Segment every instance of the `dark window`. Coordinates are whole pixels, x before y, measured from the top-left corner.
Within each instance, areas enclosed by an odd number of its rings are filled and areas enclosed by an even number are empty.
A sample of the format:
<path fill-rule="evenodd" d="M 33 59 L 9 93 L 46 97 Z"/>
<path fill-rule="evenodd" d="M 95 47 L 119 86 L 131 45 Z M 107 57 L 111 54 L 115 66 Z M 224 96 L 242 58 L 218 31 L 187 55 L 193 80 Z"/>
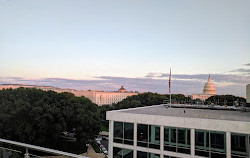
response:
<path fill-rule="evenodd" d="M 171 143 L 176 143 L 176 129 L 170 129 L 171 134 L 170 132 L 171 136 Z"/>
<path fill-rule="evenodd" d="M 178 129 L 178 144 L 186 144 L 186 139 L 185 141 L 186 134 L 186 130 L 180 129 Z"/>
<path fill-rule="evenodd" d="M 147 152 L 145 152 L 137 151 L 137 158 L 147 158 Z"/>
<path fill-rule="evenodd" d="M 169 128 L 165 127 L 164 128 L 164 140 L 165 144 L 167 142 L 169 142 Z"/>
<path fill-rule="evenodd" d="M 226 157 L 226 151 L 225 136 L 225 132 L 206 131 L 204 130 L 195 130 L 195 155 L 207 157 L 216 158 L 222 158 Z"/>
<path fill-rule="evenodd" d="M 204 132 L 201 132 L 199 131 L 195 133 L 195 142 L 196 146 L 200 146 L 204 147 L 205 142 L 204 135 L 205 137 Z"/>
<path fill-rule="evenodd" d="M 118 143 L 122 143 L 126 144 L 133 145 L 133 131 L 134 131 L 133 127 L 133 123 L 128 123 L 118 122 L 114 122 L 114 142 Z"/>
<path fill-rule="evenodd" d="M 128 139 L 133 140 L 133 134 L 134 128 L 133 123 L 124 123 L 124 139 Z"/>
<path fill-rule="evenodd" d="M 121 148 L 113 147 L 113 158 L 133 158 L 133 150 Z"/>
<path fill-rule="evenodd" d="M 248 147 L 247 135 L 239 134 L 231 134 L 231 150 L 232 156 L 236 157 L 239 156 L 247 156 L 247 145 Z"/>
<path fill-rule="evenodd" d="M 139 141 L 148 142 L 148 125 L 140 124 L 138 124 L 137 127 L 137 140 Z"/>
<path fill-rule="evenodd" d="M 160 126 L 150 125 L 149 126 L 149 147 L 151 148 L 160 149 Z"/>
<path fill-rule="evenodd" d="M 122 149 L 120 148 L 114 147 L 113 150 L 113 158 L 122 158 Z"/>
<path fill-rule="evenodd" d="M 151 125 L 139 124 L 137 126 L 137 144 L 138 146 L 147 147 L 151 148 L 160 149 L 160 126 Z"/>
<path fill-rule="evenodd" d="M 211 148 L 224 149 L 225 149 L 225 144 L 224 146 L 225 142 L 225 134 L 223 133 L 215 133 L 211 132 L 210 134 L 211 140 Z"/>
<path fill-rule="evenodd" d="M 134 145 L 133 144 L 133 140 L 134 136 L 133 138 L 134 132 L 134 127 L 133 123 L 124 123 L 124 144 Z"/>
<path fill-rule="evenodd" d="M 168 156 L 164 155 L 164 158 L 176 158 L 178 157 Z"/>
<path fill-rule="evenodd" d="M 114 122 L 114 137 L 119 138 L 123 138 L 123 123 L 121 122 Z"/>
<path fill-rule="evenodd" d="M 137 151 L 137 158 L 160 158 L 160 155 L 159 154 L 149 153 L 145 152 Z"/>
<path fill-rule="evenodd" d="M 170 151 L 183 153 L 190 154 L 190 129 L 181 128 L 165 127 L 164 128 L 164 150 Z"/>
<path fill-rule="evenodd" d="M 148 158 L 160 158 L 160 155 L 159 154 L 149 153 L 148 154 Z"/>

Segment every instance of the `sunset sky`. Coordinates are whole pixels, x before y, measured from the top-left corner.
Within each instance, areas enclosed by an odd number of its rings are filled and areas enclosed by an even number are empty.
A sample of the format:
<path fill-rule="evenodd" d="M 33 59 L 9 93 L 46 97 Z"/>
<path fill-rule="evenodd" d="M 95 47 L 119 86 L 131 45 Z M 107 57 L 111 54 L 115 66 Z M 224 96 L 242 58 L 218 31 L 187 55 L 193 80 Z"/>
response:
<path fill-rule="evenodd" d="M 169 69 L 172 68 L 173 80 L 173 93 L 182 93 L 186 94 L 201 93 L 205 82 L 210 74 L 219 94 L 232 94 L 242 96 L 246 95 L 245 85 L 250 83 L 250 0 L 190 0 L 186 1 L 176 0 L 104 0 L 0 0 L 0 84 L 9 83 L 35 84 L 57 86 L 63 88 L 116 90 L 123 84 L 128 90 L 147 91 L 162 93 L 168 93 L 168 77 Z"/>

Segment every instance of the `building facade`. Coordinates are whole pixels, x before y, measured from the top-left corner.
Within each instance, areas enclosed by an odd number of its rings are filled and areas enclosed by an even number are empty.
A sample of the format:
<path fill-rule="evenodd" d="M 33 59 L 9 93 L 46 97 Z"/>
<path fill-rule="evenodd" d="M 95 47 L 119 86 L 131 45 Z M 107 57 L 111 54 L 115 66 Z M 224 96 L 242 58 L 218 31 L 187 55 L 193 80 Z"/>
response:
<path fill-rule="evenodd" d="M 198 99 L 202 100 L 203 101 L 204 101 L 210 97 L 216 95 L 216 89 L 212 81 L 211 80 L 210 74 L 208 80 L 206 83 L 205 83 L 203 91 L 203 94 L 192 94 L 191 97 L 193 100 Z"/>
<path fill-rule="evenodd" d="M 113 103 L 117 103 L 121 101 L 129 96 L 137 95 L 140 93 L 131 91 L 131 92 L 126 91 L 126 90 L 123 86 L 117 91 L 105 91 L 91 90 L 83 91 L 83 90 L 71 92 L 77 96 L 84 96 L 90 99 L 91 101 L 99 106 L 106 105 L 112 105 Z"/>
<path fill-rule="evenodd" d="M 164 105 L 153 106 L 111 111 L 107 112 L 107 120 L 109 120 L 109 158 L 202 158 L 206 157 L 217 158 L 250 158 L 250 112 L 225 110 L 198 109 L 175 107 L 167 107 Z"/>

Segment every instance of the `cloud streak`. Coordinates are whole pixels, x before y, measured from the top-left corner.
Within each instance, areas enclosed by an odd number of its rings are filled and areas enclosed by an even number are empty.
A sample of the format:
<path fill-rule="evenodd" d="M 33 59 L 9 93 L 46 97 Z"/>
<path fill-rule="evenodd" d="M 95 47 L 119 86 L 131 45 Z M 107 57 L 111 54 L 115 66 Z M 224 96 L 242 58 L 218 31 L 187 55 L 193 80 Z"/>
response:
<path fill-rule="evenodd" d="M 141 78 L 129 78 L 125 77 L 105 76 L 99 76 L 94 78 L 90 80 L 80 80 L 61 78 L 55 78 L 33 79 L 26 79 L 18 77 L 0 77 L 0 84 L 28 84 L 49 86 L 53 86 L 63 88 L 71 88 L 79 90 L 89 90 L 87 89 L 96 90 L 102 90 L 113 91 L 119 89 L 122 84 L 126 89 L 130 91 L 132 90 L 142 92 L 149 92 L 168 93 L 168 74 L 162 73 L 148 73 L 145 77 Z M 215 74 L 211 75 L 213 81 L 215 84 L 218 94 L 232 94 L 240 96 L 245 96 L 245 86 L 250 83 L 250 76 L 240 75 L 235 75 Z M 172 89 L 173 93 L 192 94 L 202 93 L 203 87 L 208 78 L 208 74 L 197 74 L 193 75 L 183 74 L 176 74 L 172 76 Z"/>

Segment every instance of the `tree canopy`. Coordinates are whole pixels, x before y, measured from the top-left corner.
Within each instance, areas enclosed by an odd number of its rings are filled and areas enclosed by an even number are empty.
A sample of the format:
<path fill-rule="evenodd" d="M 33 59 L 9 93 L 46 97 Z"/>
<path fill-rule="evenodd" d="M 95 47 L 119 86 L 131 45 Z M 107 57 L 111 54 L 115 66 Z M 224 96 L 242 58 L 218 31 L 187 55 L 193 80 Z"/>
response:
<path fill-rule="evenodd" d="M 209 104 L 212 103 L 218 105 L 226 105 L 231 106 L 235 105 L 240 106 L 245 105 L 246 101 L 246 99 L 242 97 L 239 97 L 231 95 L 214 95 L 216 96 L 212 96 L 208 98 L 205 102 L 205 104 Z"/>
<path fill-rule="evenodd" d="M 62 137 L 62 132 L 66 131 L 70 132 L 74 131 L 76 135 L 76 146 L 84 147 L 88 140 L 93 139 L 95 135 L 99 132 L 100 126 L 100 118 L 97 105 L 92 103 L 90 100 L 84 97 L 76 97 L 70 93 L 57 93 L 53 91 L 43 91 L 38 89 L 24 88 L 19 88 L 17 89 L 6 89 L 0 90 L 0 137 L 6 139 L 13 140 L 36 145 L 67 151 L 67 148 L 63 148 Z"/>
<path fill-rule="evenodd" d="M 122 109 L 125 109 L 139 107 L 146 106 L 157 105 L 162 104 L 164 100 L 170 101 L 169 100 L 169 96 L 170 95 L 147 92 L 148 93 L 143 93 L 136 95 L 130 96 L 125 99 L 121 101 L 116 104 L 108 105 L 104 105 L 100 107 L 99 106 L 102 120 L 105 120 L 106 118 L 106 111 Z M 173 102 L 184 103 L 185 101 L 189 101 L 192 99 L 188 97 L 186 97 L 182 94 L 174 94 L 170 97 L 172 97 Z"/>

